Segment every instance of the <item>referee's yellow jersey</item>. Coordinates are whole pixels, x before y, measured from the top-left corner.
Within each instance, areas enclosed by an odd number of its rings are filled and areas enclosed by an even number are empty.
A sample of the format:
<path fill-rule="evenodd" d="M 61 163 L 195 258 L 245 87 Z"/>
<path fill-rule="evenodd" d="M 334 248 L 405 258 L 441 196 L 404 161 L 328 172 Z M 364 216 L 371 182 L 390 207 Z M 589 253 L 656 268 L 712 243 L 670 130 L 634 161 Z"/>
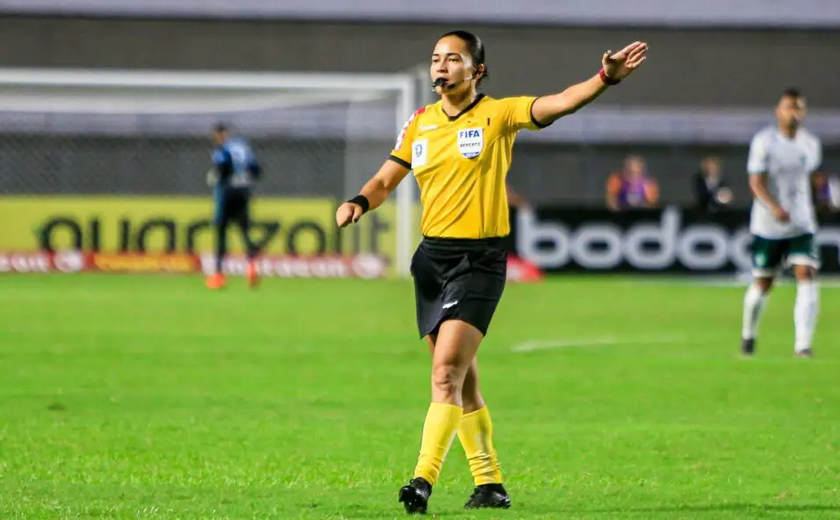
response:
<path fill-rule="evenodd" d="M 483 238 L 507 236 L 510 231 L 506 185 L 506 176 L 512 161 L 512 151 L 516 135 L 520 129 L 536 130 L 542 127 L 532 119 L 531 108 L 536 97 L 521 97 L 496 99 L 480 95 L 456 117 L 448 116 L 443 110 L 440 102 L 422 108 L 415 112 L 403 127 L 390 158 L 413 171 L 419 186 L 423 208 L 421 224 L 421 231 L 424 236 L 454 238 Z"/>

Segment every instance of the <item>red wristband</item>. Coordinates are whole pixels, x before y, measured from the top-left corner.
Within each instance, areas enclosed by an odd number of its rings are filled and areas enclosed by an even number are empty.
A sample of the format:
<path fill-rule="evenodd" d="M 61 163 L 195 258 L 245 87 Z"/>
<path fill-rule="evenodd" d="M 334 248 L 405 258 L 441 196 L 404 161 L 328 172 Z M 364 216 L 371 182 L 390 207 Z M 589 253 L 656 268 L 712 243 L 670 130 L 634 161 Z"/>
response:
<path fill-rule="evenodd" d="M 608 76 L 603 68 L 601 68 L 598 73 L 600 78 L 605 84 L 610 85 L 616 85 L 620 83 L 622 81 L 619 79 L 615 79 L 611 78 Z"/>

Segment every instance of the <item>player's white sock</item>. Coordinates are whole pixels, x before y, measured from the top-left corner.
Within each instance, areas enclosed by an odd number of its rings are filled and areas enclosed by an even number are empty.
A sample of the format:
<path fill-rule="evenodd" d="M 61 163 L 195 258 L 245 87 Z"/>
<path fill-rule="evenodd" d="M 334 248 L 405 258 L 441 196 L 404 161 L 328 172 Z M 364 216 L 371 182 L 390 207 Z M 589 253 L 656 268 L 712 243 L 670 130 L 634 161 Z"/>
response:
<path fill-rule="evenodd" d="M 819 309 L 819 300 L 818 285 L 815 280 L 804 280 L 797 282 L 797 290 L 794 311 L 795 337 L 795 351 L 800 352 L 811 348 L 811 344 L 813 337 Z"/>
<path fill-rule="evenodd" d="M 767 298 L 767 294 L 763 292 L 754 282 L 748 289 L 745 295 L 744 300 L 743 322 L 742 335 L 742 339 L 752 339 L 756 337 L 757 327 L 759 319 Z"/>

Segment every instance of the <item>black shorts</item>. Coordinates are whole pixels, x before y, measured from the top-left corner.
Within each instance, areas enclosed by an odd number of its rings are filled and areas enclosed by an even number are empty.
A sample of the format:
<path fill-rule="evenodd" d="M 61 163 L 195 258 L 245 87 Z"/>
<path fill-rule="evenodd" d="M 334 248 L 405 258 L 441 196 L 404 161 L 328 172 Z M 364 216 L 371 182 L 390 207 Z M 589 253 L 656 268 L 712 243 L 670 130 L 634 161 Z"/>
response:
<path fill-rule="evenodd" d="M 437 334 L 441 323 L 450 319 L 462 320 L 474 326 L 485 335 L 505 287 L 507 263 L 504 238 L 472 239 L 457 239 L 424 237 L 411 261 L 411 272 L 414 277 L 417 323 L 421 338 L 431 334 Z"/>
<path fill-rule="evenodd" d="M 224 226 L 232 222 L 242 225 L 248 223 L 249 219 L 250 190 L 246 188 L 225 188 L 216 194 L 215 207 L 215 224 Z"/>

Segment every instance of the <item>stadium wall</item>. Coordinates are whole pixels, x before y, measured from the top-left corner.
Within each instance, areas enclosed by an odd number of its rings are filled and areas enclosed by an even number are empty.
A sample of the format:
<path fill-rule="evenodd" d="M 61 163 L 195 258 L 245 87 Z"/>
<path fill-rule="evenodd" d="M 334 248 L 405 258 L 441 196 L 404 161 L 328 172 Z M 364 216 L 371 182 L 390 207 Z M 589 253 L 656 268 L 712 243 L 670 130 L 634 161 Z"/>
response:
<path fill-rule="evenodd" d="M 807 91 L 815 107 L 840 107 L 840 75 L 827 73 L 826 64 L 833 63 L 840 43 L 839 31 L 772 30 L 636 29 L 502 26 L 471 26 L 487 43 L 491 77 L 484 87 L 492 95 L 553 92 L 575 80 L 593 74 L 604 50 L 639 39 L 648 41 L 656 58 L 647 65 L 644 73 L 603 99 L 603 103 L 649 106 L 665 105 L 707 107 L 768 107 L 775 103 L 780 90 L 793 83 Z M 214 21 L 5 17 L 0 18 L 0 66 L 137 68 L 299 71 L 394 72 L 427 62 L 434 37 L 452 28 L 444 25 L 303 22 L 297 21 Z"/>

